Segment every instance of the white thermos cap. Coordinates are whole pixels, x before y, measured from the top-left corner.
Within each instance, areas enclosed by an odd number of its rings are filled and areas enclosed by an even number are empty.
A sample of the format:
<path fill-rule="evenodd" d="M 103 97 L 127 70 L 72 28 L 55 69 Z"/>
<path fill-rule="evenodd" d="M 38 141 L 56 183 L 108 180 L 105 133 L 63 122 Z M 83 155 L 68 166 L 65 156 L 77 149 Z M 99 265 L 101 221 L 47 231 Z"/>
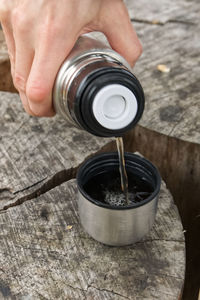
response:
<path fill-rule="evenodd" d="M 95 117 L 98 122 L 104 127 L 108 129 L 115 130 L 124 128 L 130 124 L 133 120 L 137 114 L 138 106 L 136 98 L 132 91 L 126 87 L 122 85 L 118 84 L 111 84 L 102 88 L 96 95 L 93 101 L 92 109 Z"/>

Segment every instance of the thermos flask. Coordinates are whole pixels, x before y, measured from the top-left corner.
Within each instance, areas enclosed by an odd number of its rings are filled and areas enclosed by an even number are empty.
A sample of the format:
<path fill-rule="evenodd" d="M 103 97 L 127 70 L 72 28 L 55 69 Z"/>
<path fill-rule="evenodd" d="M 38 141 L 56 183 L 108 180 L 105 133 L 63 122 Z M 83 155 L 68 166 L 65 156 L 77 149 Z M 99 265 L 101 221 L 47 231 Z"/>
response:
<path fill-rule="evenodd" d="M 68 123 L 87 131 L 94 135 L 104 137 L 115 137 L 119 136 L 136 125 L 141 117 L 144 109 L 144 95 L 143 90 L 138 80 L 132 73 L 129 65 L 123 57 L 98 40 L 85 36 L 81 36 L 77 41 L 74 47 L 58 72 L 55 82 L 53 92 L 53 104 L 56 112 L 66 119 Z"/>

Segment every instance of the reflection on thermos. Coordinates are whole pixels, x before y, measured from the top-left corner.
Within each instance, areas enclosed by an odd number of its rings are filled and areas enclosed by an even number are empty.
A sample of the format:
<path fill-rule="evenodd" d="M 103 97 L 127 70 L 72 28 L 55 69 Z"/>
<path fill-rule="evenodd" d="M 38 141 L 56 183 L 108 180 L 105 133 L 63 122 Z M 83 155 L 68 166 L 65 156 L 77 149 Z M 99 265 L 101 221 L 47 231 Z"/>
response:
<path fill-rule="evenodd" d="M 68 123 L 78 127 L 98 136 L 107 137 L 120 136 L 125 132 L 137 124 L 144 110 L 144 95 L 143 90 L 138 80 L 132 73 L 130 67 L 123 57 L 99 41 L 85 36 L 79 38 L 71 52 L 59 70 L 54 86 L 53 95 L 53 101 L 56 112 L 66 119 Z"/>

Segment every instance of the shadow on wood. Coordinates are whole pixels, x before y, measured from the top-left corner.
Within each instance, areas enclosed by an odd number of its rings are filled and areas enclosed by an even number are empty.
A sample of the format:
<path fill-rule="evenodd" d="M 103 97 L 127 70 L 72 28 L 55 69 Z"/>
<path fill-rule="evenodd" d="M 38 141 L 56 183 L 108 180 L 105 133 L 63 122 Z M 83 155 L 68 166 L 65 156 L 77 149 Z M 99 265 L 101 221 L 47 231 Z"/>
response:
<path fill-rule="evenodd" d="M 186 272 L 185 285 L 183 299 L 197 299 L 200 282 L 200 260 L 199 262 L 200 244 L 199 236 L 200 228 L 200 203 L 199 199 L 200 195 L 200 186 L 199 182 L 200 174 L 200 145 L 184 141 L 155 132 L 141 126 L 137 126 L 134 130 L 125 135 L 125 139 L 126 151 L 138 151 L 154 163 L 160 170 L 161 174 L 172 194 L 181 216 L 185 232 L 186 244 Z"/>

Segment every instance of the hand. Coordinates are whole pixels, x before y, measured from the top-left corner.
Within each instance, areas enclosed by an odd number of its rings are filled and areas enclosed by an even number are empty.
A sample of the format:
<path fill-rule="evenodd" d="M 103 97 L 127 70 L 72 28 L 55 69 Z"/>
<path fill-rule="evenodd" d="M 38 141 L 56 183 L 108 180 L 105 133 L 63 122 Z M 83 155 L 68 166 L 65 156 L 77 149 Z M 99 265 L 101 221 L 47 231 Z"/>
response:
<path fill-rule="evenodd" d="M 133 66 L 140 55 L 142 51 L 141 45 L 130 21 L 127 10 L 122 0 L 16 0 L 0 0 L 0 19 L 7 43 L 11 66 L 12 75 L 15 86 L 19 92 L 24 108 L 29 114 L 37 116 L 50 116 L 54 115 L 52 104 L 52 90 L 54 81 L 59 68 L 73 47 L 77 39 L 81 34 L 93 31 L 100 31 L 105 34 L 112 48 L 119 53 Z"/>

